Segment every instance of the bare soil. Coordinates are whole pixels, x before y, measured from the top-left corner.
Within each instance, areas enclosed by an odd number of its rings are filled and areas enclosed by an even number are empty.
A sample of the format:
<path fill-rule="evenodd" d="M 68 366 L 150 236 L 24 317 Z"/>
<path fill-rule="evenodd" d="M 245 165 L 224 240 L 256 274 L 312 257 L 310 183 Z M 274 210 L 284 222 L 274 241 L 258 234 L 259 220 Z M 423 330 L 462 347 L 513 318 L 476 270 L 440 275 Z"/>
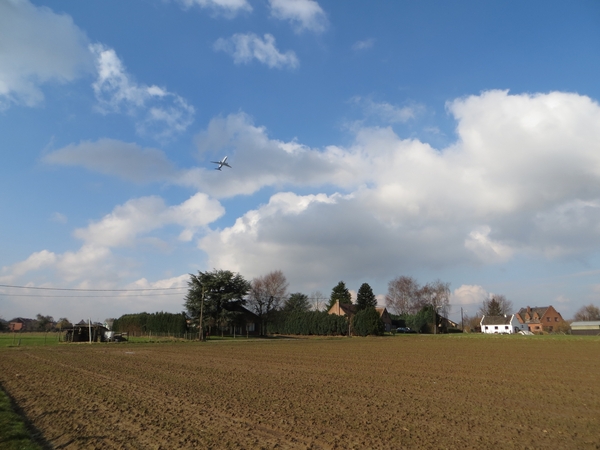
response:
<path fill-rule="evenodd" d="M 502 336 L 403 336 L 378 338 L 311 339 L 162 344 L 70 344 L 48 347 L 28 347 L 0 349 L 0 383 L 52 447 L 59 449 L 145 449 L 230 448 L 234 449 L 471 448 L 600 448 L 600 338 Z"/>

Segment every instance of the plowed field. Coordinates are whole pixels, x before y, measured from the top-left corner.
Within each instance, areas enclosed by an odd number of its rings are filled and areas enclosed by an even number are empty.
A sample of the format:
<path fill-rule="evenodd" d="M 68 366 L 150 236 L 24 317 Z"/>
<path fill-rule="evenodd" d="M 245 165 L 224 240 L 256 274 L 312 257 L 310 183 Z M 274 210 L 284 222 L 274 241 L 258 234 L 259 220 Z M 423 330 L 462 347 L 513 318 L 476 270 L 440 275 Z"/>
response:
<path fill-rule="evenodd" d="M 50 347 L 21 347 L 0 350 L 0 382 L 31 422 L 43 435 L 49 447 L 64 449 L 293 448 L 389 448 L 600 448 L 600 338 L 526 336 L 403 336 L 378 338 L 276 340 L 166 344 L 69 344 Z"/>

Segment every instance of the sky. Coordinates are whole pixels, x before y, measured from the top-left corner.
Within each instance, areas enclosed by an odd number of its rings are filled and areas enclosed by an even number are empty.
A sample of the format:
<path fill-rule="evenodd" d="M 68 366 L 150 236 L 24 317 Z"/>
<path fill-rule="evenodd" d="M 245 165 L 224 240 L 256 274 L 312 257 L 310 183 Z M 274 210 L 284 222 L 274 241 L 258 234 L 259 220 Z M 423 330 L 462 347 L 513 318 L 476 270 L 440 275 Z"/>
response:
<path fill-rule="evenodd" d="M 391 279 L 410 275 L 422 284 L 439 279 L 451 284 L 451 318 L 459 320 L 461 309 L 472 316 L 489 295 L 504 294 L 516 308 L 552 305 L 568 319 L 583 305 L 600 302 L 600 3 L 594 0 L 456 1 L 193 0 L 0 0 L 0 318 L 33 317 L 37 314 L 98 321 L 135 312 L 182 311 L 189 273 L 217 269 L 232 270 L 250 280 L 275 270 L 284 272 L 291 292 L 328 294 L 341 279 L 354 294 L 363 282 L 370 283 L 381 305 Z M 226 155 L 231 167 L 218 171 L 213 163 Z"/>

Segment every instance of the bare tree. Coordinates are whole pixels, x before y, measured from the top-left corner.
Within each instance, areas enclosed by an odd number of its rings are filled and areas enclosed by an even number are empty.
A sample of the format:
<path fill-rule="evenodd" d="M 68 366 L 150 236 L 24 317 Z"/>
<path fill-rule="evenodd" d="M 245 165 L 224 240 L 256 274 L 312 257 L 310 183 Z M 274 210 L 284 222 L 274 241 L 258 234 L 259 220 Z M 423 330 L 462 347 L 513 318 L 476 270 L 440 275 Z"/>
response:
<path fill-rule="evenodd" d="M 417 294 L 420 288 L 418 283 L 414 278 L 406 276 L 401 276 L 391 280 L 388 284 L 388 291 L 385 298 L 386 307 L 396 314 L 414 314 L 418 297 Z"/>
<path fill-rule="evenodd" d="M 483 301 L 483 303 L 479 310 L 479 314 L 482 316 L 500 316 L 505 315 L 512 314 L 513 308 L 512 302 L 507 299 L 504 295 L 493 295 L 488 299 Z"/>
<path fill-rule="evenodd" d="M 583 306 L 575 313 L 574 318 L 575 321 L 593 321 L 600 320 L 600 308 L 592 304 Z"/>
<path fill-rule="evenodd" d="M 320 291 L 316 291 L 310 294 L 310 300 L 312 304 L 315 311 L 321 311 L 326 303 L 326 298 Z"/>
<path fill-rule="evenodd" d="M 476 314 L 472 316 L 466 313 L 465 313 L 463 317 L 464 329 L 468 332 L 473 332 L 477 330 L 480 326 L 480 324 L 482 317 Z"/>
<path fill-rule="evenodd" d="M 285 276 L 282 271 L 278 270 L 252 280 L 249 295 L 248 304 L 253 308 L 255 313 L 260 317 L 263 323 L 261 334 L 265 334 L 267 323 L 274 311 L 279 310 L 286 296 L 288 284 Z"/>
<path fill-rule="evenodd" d="M 450 282 L 443 282 L 439 279 L 433 282 L 428 283 L 419 290 L 419 300 L 422 306 L 430 305 L 434 308 L 435 312 L 443 316 L 447 316 L 449 311 L 450 301 Z"/>

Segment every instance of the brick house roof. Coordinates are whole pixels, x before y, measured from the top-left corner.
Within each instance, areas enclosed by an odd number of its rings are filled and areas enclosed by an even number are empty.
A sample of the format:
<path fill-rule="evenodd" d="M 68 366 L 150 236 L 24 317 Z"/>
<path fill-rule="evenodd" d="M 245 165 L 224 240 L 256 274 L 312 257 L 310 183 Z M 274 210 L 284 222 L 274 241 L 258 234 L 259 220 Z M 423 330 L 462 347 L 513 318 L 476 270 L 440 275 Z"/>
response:
<path fill-rule="evenodd" d="M 533 307 L 521 308 L 517 313 L 523 323 L 540 323 L 540 320 L 544 315 L 547 311 L 549 307 L 545 306 L 546 307 Z"/>

